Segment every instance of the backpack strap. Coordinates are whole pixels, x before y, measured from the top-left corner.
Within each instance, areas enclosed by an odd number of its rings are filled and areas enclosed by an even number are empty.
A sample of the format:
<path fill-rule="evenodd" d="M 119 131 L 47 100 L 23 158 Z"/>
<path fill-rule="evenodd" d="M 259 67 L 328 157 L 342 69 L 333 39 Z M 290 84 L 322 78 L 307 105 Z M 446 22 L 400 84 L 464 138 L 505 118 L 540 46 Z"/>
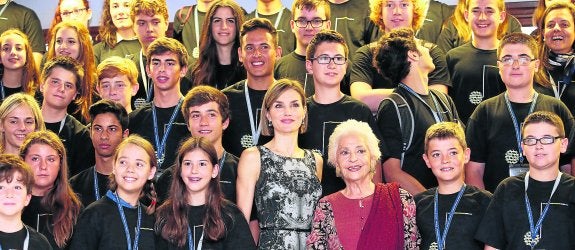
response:
<path fill-rule="evenodd" d="M 447 96 L 446 94 L 440 91 L 433 89 L 429 89 L 430 93 L 431 94 L 439 98 L 441 108 L 444 109 L 440 112 L 448 114 L 447 115 L 447 121 L 457 122 L 458 118 L 454 113 L 451 106 Z"/>
<path fill-rule="evenodd" d="M 180 30 L 186 24 L 189 19 L 191 15 L 192 9 L 193 11 L 194 6 L 185 6 L 181 8 L 178 13 L 180 14 L 176 17 L 179 19 L 180 23 Z M 182 14 L 184 13 L 186 8 L 188 8 L 186 14 L 186 15 L 184 18 Z"/>
<path fill-rule="evenodd" d="M 380 104 L 379 109 L 381 109 L 384 102 L 389 102 L 392 104 L 396 111 L 400 127 L 402 134 L 402 145 L 403 143 L 400 162 L 402 167 L 405 155 L 405 154 L 410 147 L 413 139 L 414 131 L 414 117 L 411 108 L 406 101 L 404 97 L 393 91 L 387 98 L 383 99 Z"/>

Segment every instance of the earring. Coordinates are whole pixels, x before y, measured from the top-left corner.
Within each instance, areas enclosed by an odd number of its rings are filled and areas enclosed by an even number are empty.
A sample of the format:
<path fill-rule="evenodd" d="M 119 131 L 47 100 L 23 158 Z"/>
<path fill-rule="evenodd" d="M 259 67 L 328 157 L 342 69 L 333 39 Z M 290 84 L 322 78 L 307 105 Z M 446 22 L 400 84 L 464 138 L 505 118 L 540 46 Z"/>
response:
<path fill-rule="evenodd" d="M 271 121 L 272 120 L 268 120 L 268 127 L 273 127 L 273 125 Z"/>

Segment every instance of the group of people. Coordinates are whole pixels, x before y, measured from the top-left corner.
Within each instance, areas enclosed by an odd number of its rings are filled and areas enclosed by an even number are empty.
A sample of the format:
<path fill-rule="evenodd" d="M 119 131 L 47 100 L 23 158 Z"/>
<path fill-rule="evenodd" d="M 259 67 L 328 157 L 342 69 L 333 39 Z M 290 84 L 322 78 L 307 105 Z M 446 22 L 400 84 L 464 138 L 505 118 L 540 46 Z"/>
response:
<path fill-rule="evenodd" d="M 433 0 L 294 0 L 290 10 L 278 0 L 258 1 L 256 10 L 249 14 L 234 0 L 199 1 L 195 5 L 181 7 L 173 18 L 173 39 L 167 36 L 169 17 L 165 0 L 105 0 L 97 38 L 90 35 L 91 6 L 87 0 L 60 0 L 45 41 L 34 11 L 10 0 L 0 1 L 0 249 L 404 249 L 575 249 L 575 195 L 575 143 L 571 143 L 575 135 L 575 90 L 572 86 L 575 69 L 575 6 L 567 0 L 540 1 L 532 18 L 537 29 L 531 35 L 520 33 L 521 24 L 506 12 L 504 0 L 460 0 L 455 9 Z"/>

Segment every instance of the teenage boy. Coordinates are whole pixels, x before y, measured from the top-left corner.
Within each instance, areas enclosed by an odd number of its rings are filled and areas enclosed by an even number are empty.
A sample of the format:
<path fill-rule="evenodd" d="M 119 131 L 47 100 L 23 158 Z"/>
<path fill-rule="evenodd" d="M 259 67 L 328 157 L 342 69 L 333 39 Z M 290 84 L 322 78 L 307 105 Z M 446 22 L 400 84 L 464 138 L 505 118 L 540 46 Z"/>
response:
<path fill-rule="evenodd" d="M 69 169 L 69 175 L 72 176 L 93 165 L 95 161 L 94 156 L 94 149 L 91 142 L 88 129 L 84 125 L 71 115 L 67 114 L 67 108 L 78 95 L 83 96 L 80 92 L 82 91 L 80 86 L 84 73 L 84 68 L 74 60 L 68 57 L 57 57 L 45 63 L 42 75 L 42 82 L 39 88 L 43 96 L 41 110 L 44 120 L 46 128 L 57 134 L 64 144 L 67 154 L 67 161 Z"/>
<path fill-rule="evenodd" d="M 245 148 L 263 144 L 272 138 L 260 136 L 261 128 L 259 127 L 260 121 L 261 107 L 265 93 L 271 84 L 275 81 L 273 71 L 275 62 L 282 50 L 278 45 L 278 37 L 276 29 L 269 20 L 262 18 L 255 18 L 247 21 L 242 25 L 240 33 L 240 48 L 238 48 L 239 59 L 243 64 L 246 70 L 247 78 L 223 90 L 229 101 L 231 114 L 230 123 L 234 125 L 225 130 L 223 137 L 223 144 L 227 151 L 234 155 L 240 155 Z"/>
<path fill-rule="evenodd" d="M 304 89 L 306 96 L 310 96 L 314 93 L 313 76 L 306 71 L 306 49 L 314 35 L 323 30 L 330 29 L 330 9 L 327 1 L 323 0 L 295 0 L 292 7 L 293 20 L 290 20 L 290 26 L 296 38 L 296 47 L 294 51 L 280 58 L 276 63 L 274 71 L 274 75 L 277 79 L 284 78 L 289 78 L 299 81 Z"/>
<path fill-rule="evenodd" d="M 521 134 L 521 145 L 525 156 L 529 162 L 529 171 L 516 176 L 508 177 L 499 184 L 483 219 L 476 233 L 475 238 L 485 243 L 487 249 L 575 249 L 575 233 L 573 229 L 575 208 L 575 200 L 573 196 L 575 189 L 575 178 L 559 171 L 559 162 L 560 154 L 566 152 L 568 145 L 567 132 L 561 118 L 552 112 L 540 111 L 529 114 L 523 123 Z"/>
<path fill-rule="evenodd" d="M 147 61 L 146 55 L 149 45 L 158 38 L 164 37 L 168 28 L 168 10 L 165 1 L 149 0 L 136 0 L 132 6 L 130 14 L 134 26 L 133 26 L 141 46 L 140 52 L 135 56 L 134 61 L 138 68 L 139 75 L 138 79 L 139 87 L 137 92 L 132 101 L 132 108 L 137 109 L 143 107 L 147 103 L 151 102 L 153 95 L 153 83 L 149 76 L 146 75 Z"/>
<path fill-rule="evenodd" d="M 457 121 L 458 117 L 456 109 L 451 98 L 442 92 L 428 88 L 428 74 L 435 69 L 430 53 L 430 49 L 414 37 L 413 31 L 409 29 L 396 29 L 387 34 L 380 40 L 374 53 L 375 57 L 375 64 L 381 74 L 397 85 L 390 97 L 382 101 L 377 116 L 377 124 L 382 135 L 382 143 L 385 149 L 382 153 L 383 171 L 386 182 L 398 182 L 402 187 L 412 194 L 417 194 L 437 185 L 437 181 L 431 170 L 427 168 L 421 156 L 424 151 L 424 139 L 425 131 L 433 124 L 443 121 Z"/>
<path fill-rule="evenodd" d="M 337 125 L 349 119 L 367 122 L 378 137 L 379 133 L 372 114 L 368 107 L 361 102 L 340 92 L 340 82 L 345 76 L 348 63 L 348 48 L 342 35 L 332 29 L 318 32 L 311 41 L 307 49 L 306 67 L 309 73 L 314 75 L 314 82 L 315 94 L 307 98 L 307 104 L 308 118 L 307 131 L 298 137 L 300 147 L 312 149 L 324 156 L 324 164 L 322 180 L 322 191 L 324 196 L 339 191 L 345 187 L 345 183 L 336 175 L 334 167 L 327 167 L 327 147 L 329 137 Z M 373 178 L 381 183 L 381 176 Z"/>
<path fill-rule="evenodd" d="M 417 208 L 417 226 L 422 238 L 421 249 L 457 249 L 480 250 L 484 249 L 484 244 L 474 239 L 475 232 L 489 204 L 492 194 L 486 191 L 464 183 L 464 164 L 469 161 L 470 150 L 467 146 L 463 129 L 460 124 L 451 122 L 443 122 L 432 125 L 427 131 L 425 137 L 423 158 L 428 168 L 430 168 L 438 181 L 438 187 L 431 188 L 414 196 Z"/>
<path fill-rule="evenodd" d="M 21 218 L 24 207 L 28 205 L 31 199 L 32 188 L 34 181 L 34 176 L 30 167 L 18 156 L 9 154 L 0 154 L 0 249 L 52 249 L 46 237 L 36 231 L 32 228 L 27 226 L 22 222 Z"/>
<path fill-rule="evenodd" d="M 70 183 L 72 188 L 79 196 L 85 208 L 93 202 L 100 199 L 105 194 L 108 189 L 108 177 L 112 172 L 114 165 L 114 161 L 113 156 L 117 147 L 120 143 L 128 134 L 128 115 L 124 107 L 119 104 L 110 100 L 101 100 L 92 105 L 89 110 L 91 120 L 90 133 L 90 137 L 95 150 L 95 165 L 84 170 L 71 178 Z"/>
<path fill-rule="evenodd" d="M 353 61 L 350 72 L 350 90 L 351 96 L 367 104 L 373 112 L 377 112 L 380 102 L 391 94 L 398 83 L 393 81 L 381 75 L 373 63 L 375 55 L 374 52 L 378 42 L 373 42 L 363 46 L 358 49 L 353 57 Z M 424 15 L 424 11 L 419 5 L 419 1 L 389 0 L 374 0 L 372 6 L 370 19 L 379 26 L 379 30 L 387 34 L 391 33 L 394 29 L 405 28 L 410 28 L 415 31 L 421 27 L 422 19 Z M 428 88 L 439 90 L 446 93 L 451 83 L 445 60 L 445 53 L 434 44 L 430 43 L 423 44 L 429 48 L 431 56 L 433 60 L 434 69 L 426 75 Z M 418 44 L 424 41 L 417 40 Z"/>
<path fill-rule="evenodd" d="M 466 183 L 488 190 L 492 193 L 499 183 L 507 177 L 514 176 L 527 171 L 529 166 L 522 150 L 520 133 L 521 123 L 527 115 L 535 111 L 549 111 L 553 112 L 561 117 L 567 136 L 571 135 L 574 125 L 573 116 L 565 105 L 559 100 L 553 97 L 545 95 L 539 95 L 533 88 L 533 78 L 540 65 L 537 42 L 531 36 L 521 33 L 511 33 L 502 38 L 497 51 L 499 73 L 506 87 L 506 91 L 479 104 L 469 119 L 466 130 L 467 142 L 472 151 L 470 161 L 466 166 Z M 563 156 L 561 165 L 568 164 L 571 159 L 571 149 Z"/>
<path fill-rule="evenodd" d="M 449 51 L 446 55 L 447 64 L 452 80 L 452 87 L 449 92 L 457 107 L 462 122 L 466 123 L 469 117 L 479 103 L 501 93 L 506 89 L 500 78 L 497 69 L 497 47 L 499 43 L 498 34 L 498 29 L 505 19 L 506 16 L 505 7 L 503 0 L 469 0 L 467 9 L 464 13 L 464 16 L 473 33 L 473 35 L 470 42 Z"/>
<path fill-rule="evenodd" d="M 189 136 L 184 118 L 180 112 L 180 108 L 183 101 L 183 96 L 180 90 L 180 79 L 186 75 L 188 59 L 186 48 L 175 39 L 163 37 L 157 39 L 149 45 L 147 52 L 147 64 L 146 71 L 152 82 L 154 95 L 152 102 L 140 109 L 133 111 L 129 116 L 129 129 L 130 133 L 139 134 L 154 145 L 158 162 L 156 175 L 160 176 L 163 170 L 169 167 L 173 164 L 177 154 L 178 145 Z"/>
<path fill-rule="evenodd" d="M 290 26 L 290 20 L 292 20 L 292 11 L 284 6 L 283 5 L 281 0 L 256 0 L 256 8 L 253 12 L 249 13 L 246 17 L 247 19 L 258 18 L 265 18 L 271 21 L 276 29 L 278 33 L 278 44 L 282 49 L 282 55 L 277 56 L 281 56 L 292 52 L 295 48 L 295 37 Z"/>
<path fill-rule="evenodd" d="M 236 199 L 236 184 L 238 157 L 230 153 L 226 152 L 222 144 L 222 136 L 223 132 L 229 125 L 230 113 L 228 99 L 221 91 L 211 86 L 200 85 L 191 89 L 184 98 L 181 110 L 187 125 L 187 127 L 192 136 L 207 138 L 216 150 L 219 164 L 220 186 L 225 198 L 235 203 Z M 169 189 L 171 182 L 173 173 L 172 172 L 173 168 L 169 168 L 159 179 L 157 185 L 160 201 L 165 200 L 169 194 Z"/>
<path fill-rule="evenodd" d="M 139 85 L 137 81 L 138 73 L 137 67 L 133 61 L 129 59 L 115 56 L 113 56 L 106 59 L 99 64 L 97 68 L 97 77 L 98 81 L 96 88 L 101 98 L 111 100 L 120 104 L 126 109 L 127 113 L 131 113 L 132 111 L 131 103 L 132 96 L 135 96 L 139 89 Z"/>

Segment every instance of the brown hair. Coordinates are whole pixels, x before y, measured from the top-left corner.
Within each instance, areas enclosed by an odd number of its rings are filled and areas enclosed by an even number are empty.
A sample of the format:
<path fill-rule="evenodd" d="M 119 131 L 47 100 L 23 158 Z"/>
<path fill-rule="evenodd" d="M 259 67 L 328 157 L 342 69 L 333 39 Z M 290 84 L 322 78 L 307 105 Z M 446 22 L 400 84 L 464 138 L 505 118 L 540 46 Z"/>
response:
<path fill-rule="evenodd" d="M 295 0 L 292 5 L 292 15 L 297 10 L 316 10 L 321 7 L 323 7 L 325 14 L 327 20 L 330 20 L 331 17 L 330 4 L 327 0 Z"/>
<path fill-rule="evenodd" d="M 311 40 L 306 50 L 306 60 L 311 60 L 314 56 L 318 46 L 324 43 L 336 43 L 341 44 L 344 48 L 344 57 L 348 58 L 349 49 L 342 35 L 336 31 L 332 30 L 322 30 L 315 35 Z"/>
<path fill-rule="evenodd" d="M 385 25 L 383 21 L 382 11 L 384 3 L 388 0 L 374 0 L 371 5 L 370 18 L 376 25 L 378 25 L 382 32 L 385 32 Z M 412 29 L 416 31 L 423 25 L 425 13 L 424 12 L 424 7 L 421 2 L 422 1 L 416 0 L 410 0 L 413 5 L 413 12 Z"/>
<path fill-rule="evenodd" d="M 6 37 L 10 35 L 16 35 L 21 37 L 24 41 L 24 48 L 26 55 L 26 61 L 22 70 L 22 92 L 33 95 L 35 92 L 39 84 L 40 76 L 39 68 L 35 60 L 28 36 L 21 31 L 17 29 L 9 29 L 0 34 L 0 46 L 4 44 Z M 4 68 L 3 64 L 1 67 Z"/>
<path fill-rule="evenodd" d="M 190 137 L 179 148 L 175 166 L 173 172 L 174 176 L 171 183 L 169 199 L 158 209 L 156 227 L 163 238 L 180 247 L 184 246 L 187 240 L 186 233 L 189 225 L 187 209 L 188 199 L 188 195 L 186 186 L 181 176 L 183 158 L 188 153 L 197 150 L 201 150 L 207 154 L 213 167 L 217 167 L 218 162 L 217 155 L 215 148 L 206 138 L 198 137 Z M 226 202 L 223 197 L 219 184 L 219 175 L 210 179 L 206 195 L 206 212 L 203 219 L 204 231 L 208 239 L 212 241 L 216 241 L 226 236 L 225 233 L 226 227 L 223 217 L 224 215 L 232 219 L 230 215 L 226 214 L 223 208 Z"/>
<path fill-rule="evenodd" d="M 41 203 L 43 208 L 53 213 L 53 233 L 55 241 L 59 248 L 64 248 L 71 238 L 75 224 L 82 207 L 82 205 L 78 197 L 71 187 L 68 181 L 68 169 L 66 152 L 63 144 L 58 135 L 48 130 L 34 131 L 28 135 L 20 148 L 20 157 L 24 159 L 28 153 L 32 145 L 39 144 L 48 146 L 55 150 L 59 155 L 60 165 L 59 171 L 53 187 L 43 196 Z"/>
<path fill-rule="evenodd" d="M 265 136 L 273 136 L 274 132 L 273 127 L 267 126 L 270 122 L 266 115 L 269 111 L 273 103 L 285 92 L 290 89 L 296 91 L 300 97 L 302 104 L 303 109 L 306 111 L 305 115 L 299 130 L 300 133 L 304 133 L 307 129 L 308 120 L 307 107 L 305 95 L 304 91 L 301 85 L 298 81 L 284 78 L 279 80 L 270 86 L 265 95 L 263 100 L 259 125 L 262 129 L 261 134 Z"/>
<path fill-rule="evenodd" d="M 27 194 L 31 194 L 34 183 L 34 175 L 32 170 L 29 165 L 24 162 L 21 158 L 16 155 L 10 154 L 0 154 L 0 182 L 5 182 L 10 183 L 14 180 L 16 172 L 21 175 L 19 179 L 15 180 L 20 182 L 25 186 Z"/>
<path fill-rule="evenodd" d="M 179 62 L 180 67 L 186 67 L 188 64 L 188 54 L 186 49 L 183 44 L 175 39 L 167 37 L 161 37 L 153 41 L 148 47 L 146 55 L 147 59 L 147 65 L 151 65 L 152 55 L 158 55 L 163 54 L 169 52 L 176 54 Z"/>
<path fill-rule="evenodd" d="M 536 111 L 526 117 L 521 130 L 522 136 L 524 136 L 524 131 L 527 126 L 531 124 L 546 123 L 553 126 L 557 129 L 558 136 L 564 139 L 566 135 L 565 132 L 564 124 L 561 118 L 556 114 L 552 112 L 546 111 Z"/>
<path fill-rule="evenodd" d="M 461 147 L 464 149 L 467 148 L 467 145 L 465 137 L 465 133 L 462 127 L 459 123 L 453 122 L 441 122 L 432 125 L 427 129 L 424 140 L 424 153 L 428 153 L 427 152 L 429 146 L 429 142 L 434 139 L 438 139 L 442 140 L 447 139 L 456 139 Z"/>
<path fill-rule="evenodd" d="M 222 121 L 224 122 L 229 119 L 230 115 L 229 103 L 226 95 L 222 92 L 214 87 L 203 85 L 198 86 L 194 87 L 185 95 L 181 110 L 185 120 L 188 124 L 189 116 L 189 108 L 192 107 L 203 105 L 210 102 L 215 102 L 218 106 L 218 110 L 222 117 Z"/>
<path fill-rule="evenodd" d="M 52 22 L 48 31 L 46 34 L 46 41 L 50 41 L 53 36 L 54 36 L 55 32 L 53 32 L 55 28 L 55 26 L 62 22 L 60 6 L 63 0 L 59 0 L 54 13 L 54 18 L 53 16 Z M 88 10 L 90 9 L 89 1 L 87 0 L 82 0 L 87 11 Z"/>
<path fill-rule="evenodd" d="M 136 0 L 131 8 L 130 17 L 134 22 L 135 16 L 140 14 L 144 14 L 149 16 L 160 15 L 163 17 L 166 22 L 168 22 L 168 17 L 169 19 L 167 6 L 165 0 Z"/>
<path fill-rule="evenodd" d="M 110 0 L 104 0 L 104 3 L 100 20 L 101 23 L 99 27 L 97 38 L 95 39 L 100 40 L 108 46 L 108 47 L 113 48 L 115 47 L 118 41 L 116 39 L 117 32 L 117 28 L 114 24 L 110 12 Z M 130 15 L 130 13 L 127 14 Z M 133 5 L 133 0 L 132 3 Z"/>

